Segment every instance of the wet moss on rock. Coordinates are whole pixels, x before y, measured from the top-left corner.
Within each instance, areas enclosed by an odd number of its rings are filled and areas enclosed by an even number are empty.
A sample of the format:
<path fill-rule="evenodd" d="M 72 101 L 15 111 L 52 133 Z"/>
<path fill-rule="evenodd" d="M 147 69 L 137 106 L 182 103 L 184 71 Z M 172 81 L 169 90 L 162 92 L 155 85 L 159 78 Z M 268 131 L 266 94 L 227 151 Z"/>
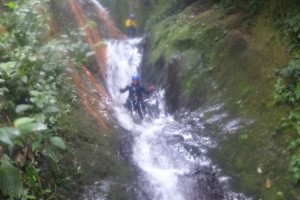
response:
<path fill-rule="evenodd" d="M 271 18 L 264 14 L 256 16 L 253 28 L 245 30 L 238 14 L 227 15 L 217 6 L 211 6 L 204 9 L 201 0 L 181 12 L 170 16 L 163 16 L 160 22 L 150 27 L 145 52 L 145 61 L 144 68 L 148 73 L 144 75 L 162 83 L 166 90 L 166 100 L 172 112 L 182 107 L 194 110 L 202 106 L 224 103 L 224 108 L 232 118 L 241 116 L 253 122 L 246 125 L 235 133 L 230 135 L 221 133 L 216 129 L 210 133 L 211 137 L 217 140 L 219 147 L 210 153 L 215 162 L 223 169 L 224 174 L 232 177 L 232 189 L 238 192 L 242 192 L 257 199 L 292 199 L 296 197 L 297 190 L 291 182 L 291 178 L 287 171 L 289 154 L 285 149 L 288 140 L 277 127 L 281 119 L 288 111 L 287 107 L 275 105 L 273 98 L 275 75 L 276 69 L 286 64 L 288 60 L 288 55 L 286 43 L 280 36 L 273 24 Z M 257 167 L 262 167 L 263 174 L 257 172 Z"/>
<path fill-rule="evenodd" d="M 94 120 L 82 107 L 79 102 L 72 104 L 71 111 L 67 116 L 63 116 L 60 122 L 61 131 L 68 146 L 67 152 L 64 153 L 59 169 L 61 169 L 58 174 L 57 168 L 57 166 L 52 169 L 57 171 L 52 171 L 52 176 L 55 176 L 63 181 L 61 185 L 59 185 L 59 191 L 57 195 L 62 199 L 64 198 L 69 199 L 77 199 L 82 195 L 83 187 L 89 186 L 95 184 L 96 181 L 109 180 L 113 183 L 112 187 L 116 184 L 128 183 L 131 179 L 131 171 L 127 168 L 127 164 L 117 156 L 115 146 L 117 136 L 114 128 L 110 127 L 110 129 L 101 129 Z M 75 191 L 70 194 L 70 190 Z M 125 192 L 123 189 L 123 193 L 125 196 Z M 66 176 L 68 179 L 64 180 Z"/>

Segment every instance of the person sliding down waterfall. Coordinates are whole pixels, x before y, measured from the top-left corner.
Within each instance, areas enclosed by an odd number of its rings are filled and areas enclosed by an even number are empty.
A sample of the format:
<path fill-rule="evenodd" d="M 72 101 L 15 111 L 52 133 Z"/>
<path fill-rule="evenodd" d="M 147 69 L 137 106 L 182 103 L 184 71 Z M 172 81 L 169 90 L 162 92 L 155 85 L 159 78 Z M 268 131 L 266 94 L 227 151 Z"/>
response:
<path fill-rule="evenodd" d="M 140 118 L 140 120 L 143 120 L 145 116 L 146 112 L 144 98 L 143 99 L 143 94 L 147 94 L 146 95 L 150 94 L 155 88 L 153 84 L 150 85 L 148 89 L 147 89 L 141 85 L 140 84 L 140 80 L 139 75 L 135 74 L 131 77 L 132 83 L 123 88 L 121 88 L 118 90 L 122 93 L 129 91 L 129 94 L 125 104 L 125 106 L 131 113 L 132 117 L 134 117 L 134 111 L 135 112 L 137 112 Z M 135 118 L 133 118 L 135 120 L 136 122 Z"/>
<path fill-rule="evenodd" d="M 136 36 L 137 24 L 135 20 L 135 14 L 131 13 L 128 18 L 129 19 L 126 19 L 125 23 L 126 33 L 128 37 L 132 38 Z"/>

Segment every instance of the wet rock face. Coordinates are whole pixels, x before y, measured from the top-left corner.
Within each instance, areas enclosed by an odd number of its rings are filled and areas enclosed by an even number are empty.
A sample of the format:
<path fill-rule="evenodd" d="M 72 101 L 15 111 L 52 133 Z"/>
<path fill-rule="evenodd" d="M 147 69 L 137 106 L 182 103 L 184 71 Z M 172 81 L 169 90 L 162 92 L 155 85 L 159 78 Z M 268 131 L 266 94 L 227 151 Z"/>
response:
<path fill-rule="evenodd" d="M 167 111 L 170 113 L 174 113 L 177 109 L 178 108 L 180 103 L 179 100 L 179 96 L 181 92 L 181 83 L 179 79 L 178 78 L 178 73 L 179 69 L 178 64 L 177 66 L 175 62 L 171 63 L 170 63 L 167 68 L 167 74 L 166 83 L 167 87 L 166 93 Z"/>
<path fill-rule="evenodd" d="M 167 144 L 172 145 L 180 143 L 183 143 L 184 142 L 184 138 L 183 136 L 178 134 L 173 134 L 175 135 L 172 135 L 166 138 Z"/>
<path fill-rule="evenodd" d="M 228 200 L 232 199 L 227 195 L 222 186 L 215 170 L 210 166 L 202 166 L 200 167 L 189 174 L 180 176 L 179 179 L 179 183 L 180 191 L 186 198 L 187 196 L 189 200 Z M 187 187 L 188 184 L 191 187 Z"/>
<path fill-rule="evenodd" d="M 240 52 L 246 51 L 248 47 L 247 48 L 247 43 L 243 38 L 239 37 L 240 38 L 235 38 L 235 39 L 232 44 L 230 51 L 232 55 L 233 56 L 237 56 L 235 55 L 240 54 Z"/>
<path fill-rule="evenodd" d="M 114 148 L 118 155 L 120 155 L 125 161 L 126 163 L 131 162 L 132 149 L 133 141 L 134 143 L 134 138 L 132 134 L 128 134 L 128 131 L 119 127 L 118 133 L 123 134 L 118 136 L 115 141 Z"/>
<path fill-rule="evenodd" d="M 218 200 L 223 200 L 224 198 L 224 191 L 221 185 L 217 176 L 212 167 L 206 166 L 208 167 L 202 167 L 196 170 L 192 175 L 195 183 L 194 190 L 198 192 L 194 195 L 196 195 L 196 199 L 213 200 L 211 199 Z"/>
<path fill-rule="evenodd" d="M 218 173 L 214 167 L 210 166 L 201 166 L 197 169 L 196 169 L 190 174 L 183 177 L 181 178 L 190 178 L 191 184 L 194 187 L 188 188 L 182 193 L 184 193 L 191 198 L 189 199 L 191 200 L 243 200 L 248 199 L 243 195 L 241 194 L 228 192 L 225 188 L 224 184 L 219 178 Z M 183 186 L 183 188 L 187 188 L 185 187 Z"/>

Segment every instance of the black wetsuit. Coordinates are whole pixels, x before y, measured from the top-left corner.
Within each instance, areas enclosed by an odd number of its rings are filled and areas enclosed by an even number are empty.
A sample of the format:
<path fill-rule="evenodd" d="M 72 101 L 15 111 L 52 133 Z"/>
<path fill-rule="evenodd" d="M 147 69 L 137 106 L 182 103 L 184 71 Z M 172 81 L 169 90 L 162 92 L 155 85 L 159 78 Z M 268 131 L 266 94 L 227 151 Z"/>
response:
<path fill-rule="evenodd" d="M 127 85 L 125 88 L 121 89 L 120 90 L 121 93 L 125 93 L 123 92 L 129 91 L 129 94 L 127 99 L 125 105 L 131 112 L 133 110 L 132 105 L 135 106 L 140 103 L 141 103 L 143 111 L 144 113 L 145 109 L 145 104 L 143 100 L 143 94 L 148 94 L 151 92 L 142 86 L 143 85 L 137 84 L 129 84 L 131 85 Z M 139 112 L 140 117 L 143 119 L 143 117 L 141 113 Z"/>
<path fill-rule="evenodd" d="M 128 90 L 129 92 L 128 99 L 132 100 L 133 99 L 137 98 L 137 100 L 142 100 L 143 94 L 143 93 L 145 94 L 149 94 L 150 92 L 149 90 L 145 89 L 142 85 L 138 84 L 129 84 L 131 85 L 127 85 L 125 88 L 121 89 L 120 90 L 121 93 L 123 93 L 127 91 Z"/>

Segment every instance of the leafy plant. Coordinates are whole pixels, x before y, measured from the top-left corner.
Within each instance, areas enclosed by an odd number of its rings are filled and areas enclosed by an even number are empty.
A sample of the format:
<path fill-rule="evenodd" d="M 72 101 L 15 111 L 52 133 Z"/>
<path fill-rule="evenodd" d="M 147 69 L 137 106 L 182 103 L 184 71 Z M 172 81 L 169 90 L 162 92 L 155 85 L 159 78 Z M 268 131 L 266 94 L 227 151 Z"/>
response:
<path fill-rule="evenodd" d="M 300 102 L 300 59 L 296 58 L 298 59 L 292 59 L 285 68 L 282 69 L 279 73 L 280 76 L 277 79 L 275 85 L 275 99 L 277 102 L 284 103 L 294 104 L 295 103 Z"/>
<path fill-rule="evenodd" d="M 287 66 L 281 70 L 278 74 L 279 76 L 276 81 L 275 86 L 275 100 L 279 103 L 283 103 L 291 105 L 293 109 L 292 110 L 287 117 L 285 117 L 283 122 L 281 126 L 284 128 L 288 128 L 293 130 L 297 135 L 294 140 L 290 142 L 289 148 L 294 154 L 291 159 L 289 166 L 289 170 L 292 174 L 295 184 L 300 180 L 300 163 L 299 159 L 300 157 L 297 152 L 300 147 L 300 109 L 299 105 L 300 101 L 300 60 L 297 56 L 289 62 Z"/>
<path fill-rule="evenodd" d="M 49 188 L 42 189 L 43 185 L 40 181 L 38 165 L 34 158 L 43 155 L 55 162 L 59 161 L 59 151 L 68 149 L 62 138 L 59 136 L 57 123 L 60 118 L 69 108 L 68 106 L 61 106 L 58 102 L 58 98 L 61 90 L 73 96 L 67 99 L 75 99 L 73 93 L 65 73 L 67 66 L 71 64 L 79 66 L 78 62 L 83 62 L 87 45 L 83 44 L 79 38 L 83 36 L 74 32 L 69 35 L 61 35 L 53 39 L 49 33 L 50 16 L 48 12 L 48 0 L 28 0 L 26 1 L 11 1 L 5 4 L 11 10 L 0 13 L 0 26 L 5 27 L 7 31 L 0 35 L 0 115 L 7 115 L 8 122 L 0 127 L 0 144 L 3 149 L 0 158 L 0 189 L 2 194 L 13 199 L 37 199 L 38 196 L 42 199 L 50 193 Z M 10 186 L 15 184 L 14 190 Z"/>
<path fill-rule="evenodd" d="M 13 166 L 9 157 L 7 156 L 3 156 L 0 161 L 1 161 L 0 168 L 0 187 L 3 194 L 11 197 L 15 197 L 19 198 L 22 196 L 23 190 L 22 179 L 20 171 L 15 167 Z"/>
<path fill-rule="evenodd" d="M 6 6 L 11 9 L 13 9 L 13 10 L 17 8 L 17 6 L 14 2 L 10 1 L 10 2 L 3 4 Z"/>
<path fill-rule="evenodd" d="M 300 14 L 298 13 L 297 13 L 293 15 L 287 20 L 287 23 L 288 27 L 296 39 L 296 40 L 300 40 Z"/>
<path fill-rule="evenodd" d="M 296 184 L 300 179 L 300 155 L 298 154 L 297 154 L 293 156 L 290 163 L 289 167 L 289 171 L 292 173 L 294 181 Z"/>

